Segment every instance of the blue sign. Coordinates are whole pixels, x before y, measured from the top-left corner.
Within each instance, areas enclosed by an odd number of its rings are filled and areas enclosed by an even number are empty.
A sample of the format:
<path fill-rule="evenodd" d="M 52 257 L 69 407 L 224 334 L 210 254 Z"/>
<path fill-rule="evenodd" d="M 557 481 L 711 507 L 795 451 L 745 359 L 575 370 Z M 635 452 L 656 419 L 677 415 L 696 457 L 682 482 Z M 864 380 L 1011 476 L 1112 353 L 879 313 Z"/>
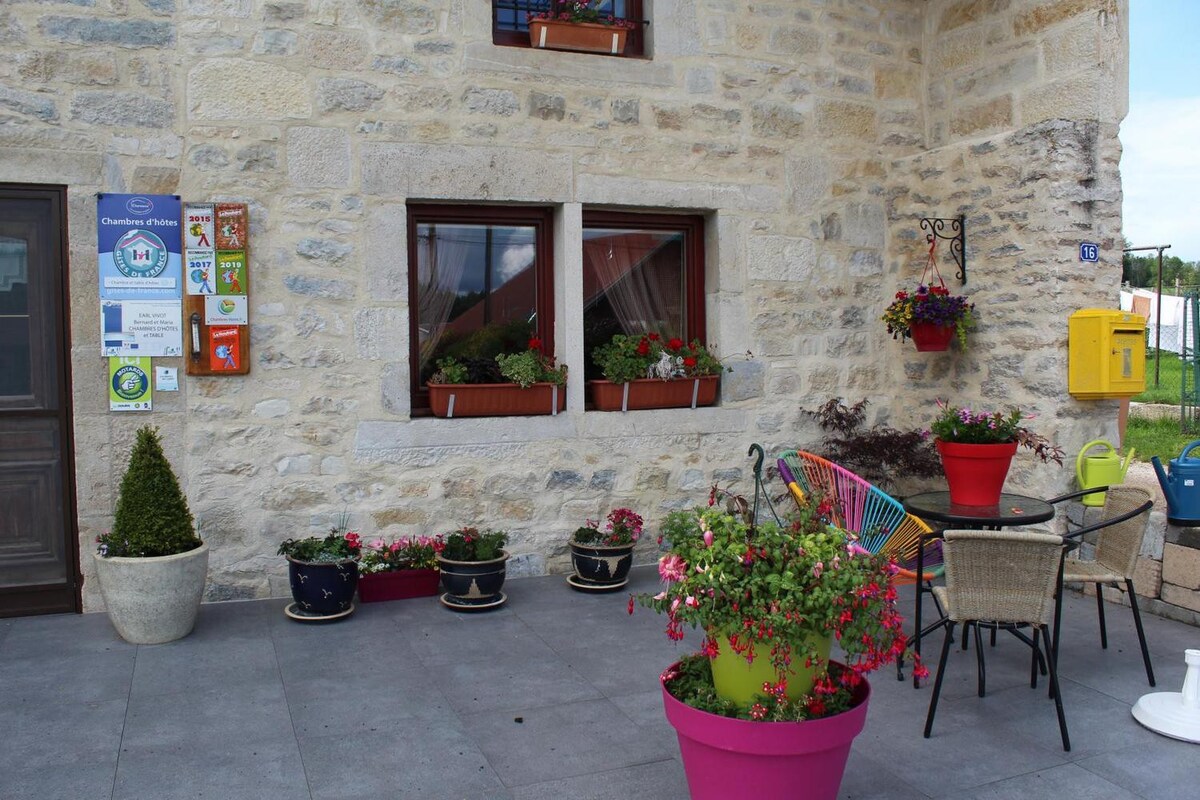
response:
<path fill-rule="evenodd" d="M 97 200 L 99 295 L 102 300 L 180 300 L 182 295 L 182 263 L 181 202 L 177 195 L 160 195 L 99 194 Z"/>
<path fill-rule="evenodd" d="M 1081 242 L 1079 249 L 1079 257 L 1082 262 L 1099 262 L 1099 247 L 1096 243 Z"/>

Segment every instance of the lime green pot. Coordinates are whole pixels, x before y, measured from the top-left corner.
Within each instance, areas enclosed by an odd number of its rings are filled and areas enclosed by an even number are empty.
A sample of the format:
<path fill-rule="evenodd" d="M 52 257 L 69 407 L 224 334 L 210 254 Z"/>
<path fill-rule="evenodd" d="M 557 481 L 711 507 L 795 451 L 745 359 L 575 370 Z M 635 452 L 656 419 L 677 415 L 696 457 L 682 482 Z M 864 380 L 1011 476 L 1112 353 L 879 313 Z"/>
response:
<path fill-rule="evenodd" d="M 715 640 L 719 648 L 719 654 L 711 663 L 714 686 L 718 694 L 724 699 L 743 705 L 751 703 L 757 695 L 763 694 L 763 683 L 778 683 L 779 676 L 770 659 L 771 644 L 758 642 L 753 645 L 754 659 L 749 664 L 744 655 L 735 652 L 727 637 L 718 635 Z M 805 654 L 810 646 L 814 647 L 823 661 L 827 662 L 832 646 L 832 635 L 820 636 L 813 635 L 794 648 L 791 666 L 785 674 L 787 681 L 786 696 L 794 701 L 812 690 L 817 667 L 805 667 Z"/>

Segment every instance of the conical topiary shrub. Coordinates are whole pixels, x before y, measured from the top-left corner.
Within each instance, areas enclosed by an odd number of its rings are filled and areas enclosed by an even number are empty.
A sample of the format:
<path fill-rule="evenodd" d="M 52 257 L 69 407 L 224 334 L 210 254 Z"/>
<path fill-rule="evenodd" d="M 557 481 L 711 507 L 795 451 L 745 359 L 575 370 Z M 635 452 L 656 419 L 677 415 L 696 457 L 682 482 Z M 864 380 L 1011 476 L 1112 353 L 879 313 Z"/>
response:
<path fill-rule="evenodd" d="M 164 454 L 156 428 L 147 425 L 139 429 L 127 470 L 121 482 L 113 526 L 110 532 L 101 537 L 102 554 L 106 556 L 147 557 L 171 555 L 190 551 L 202 545 L 194 530 L 193 518 L 174 472 Z"/>

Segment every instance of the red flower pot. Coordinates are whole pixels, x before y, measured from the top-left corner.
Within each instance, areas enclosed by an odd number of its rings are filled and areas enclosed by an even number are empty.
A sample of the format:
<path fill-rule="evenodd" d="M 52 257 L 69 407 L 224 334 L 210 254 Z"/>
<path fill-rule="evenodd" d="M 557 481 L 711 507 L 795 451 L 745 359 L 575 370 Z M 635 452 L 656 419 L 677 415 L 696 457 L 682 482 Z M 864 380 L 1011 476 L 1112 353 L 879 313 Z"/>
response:
<path fill-rule="evenodd" d="M 733 719 L 695 709 L 674 698 L 663 683 L 662 692 L 667 719 L 677 732 L 691 800 L 727 800 L 731 798 L 793 798 L 797 800 L 836 800 L 853 740 L 864 728 L 870 692 L 869 684 L 864 679 L 854 691 L 854 706 L 848 711 L 821 719 L 799 722 L 762 722 Z"/>
<path fill-rule="evenodd" d="M 698 378 L 681 378 L 669 380 L 649 379 L 638 379 L 623 385 L 605 380 L 588 381 L 595 410 L 603 411 L 621 411 L 626 386 L 628 386 L 628 399 L 626 410 L 670 408 L 690 408 L 694 392 L 696 397 L 696 406 L 711 406 L 715 401 L 720 376 L 711 375 Z"/>
<path fill-rule="evenodd" d="M 941 457 L 952 504 L 971 506 L 995 506 L 999 504 L 999 500 L 1007 474 L 1018 445 L 1016 441 L 999 444 L 968 444 L 947 442 L 937 439 L 935 445 Z"/>
<path fill-rule="evenodd" d="M 363 603 L 394 600 L 437 595 L 440 577 L 438 570 L 432 569 L 406 569 L 360 575 L 358 585 L 359 598 Z"/>
<path fill-rule="evenodd" d="M 937 325 L 926 322 L 913 322 L 910 326 L 910 335 L 918 351 L 923 352 L 943 351 L 947 350 L 956 332 L 956 325 Z"/>

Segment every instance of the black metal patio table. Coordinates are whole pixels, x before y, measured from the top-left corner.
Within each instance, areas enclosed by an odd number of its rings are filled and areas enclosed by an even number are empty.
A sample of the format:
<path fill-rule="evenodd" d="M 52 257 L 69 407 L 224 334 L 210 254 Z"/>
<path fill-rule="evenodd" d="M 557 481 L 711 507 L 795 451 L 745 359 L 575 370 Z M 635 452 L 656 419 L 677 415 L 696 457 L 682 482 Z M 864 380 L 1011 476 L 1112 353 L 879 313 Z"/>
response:
<path fill-rule="evenodd" d="M 904 510 L 928 522 L 939 522 L 952 529 L 999 530 L 1004 527 L 1035 524 L 1052 519 L 1055 513 L 1055 507 L 1044 500 L 1019 494 L 1002 493 L 996 506 L 967 506 L 951 503 L 949 491 L 938 491 L 914 495 L 903 500 Z M 924 636 L 941 625 L 940 621 L 922 629 L 922 594 L 932 591 L 918 578 L 915 599 L 913 647 L 917 656 L 921 655 L 921 641 Z M 942 538 L 941 531 L 921 535 L 917 554 L 916 575 L 924 575 L 924 542 L 930 538 Z M 914 673 L 914 688 L 920 682 Z"/>

